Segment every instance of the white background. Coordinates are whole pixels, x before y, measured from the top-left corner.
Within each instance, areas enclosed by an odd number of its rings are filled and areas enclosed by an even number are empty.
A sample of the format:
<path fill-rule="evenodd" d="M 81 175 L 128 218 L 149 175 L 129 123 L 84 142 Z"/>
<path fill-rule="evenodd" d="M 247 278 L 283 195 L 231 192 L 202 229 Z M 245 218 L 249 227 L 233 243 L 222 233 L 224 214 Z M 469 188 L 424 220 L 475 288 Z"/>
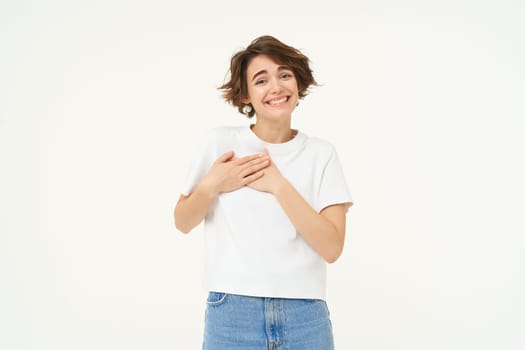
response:
<path fill-rule="evenodd" d="M 329 268 L 328 298 L 337 349 L 367 350 L 398 349 L 525 349 L 525 275 L 524 171 L 525 129 L 525 9 L 522 1 L 410 1 L 362 0 L 337 3 L 220 1 L 212 2 L 138 1 L 3 1 L 0 10 L 0 349 L 198 349 L 201 345 L 205 295 L 201 287 L 203 267 L 202 227 L 185 236 L 174 229 L 172 212 L 196 142 L 208 128 L 223 125 L 244 125 L 250 122 L 221 100 L 217 88 L 225 78 L 231 55 L 259 35 L 270 34 L 302 50 L 310 59 L 320 86 L 295 111 L 293 126 L 307 134 L 329 139 L 337 148 L 356 204 L 349 210 L 346 246 L 343 256 Z"/>

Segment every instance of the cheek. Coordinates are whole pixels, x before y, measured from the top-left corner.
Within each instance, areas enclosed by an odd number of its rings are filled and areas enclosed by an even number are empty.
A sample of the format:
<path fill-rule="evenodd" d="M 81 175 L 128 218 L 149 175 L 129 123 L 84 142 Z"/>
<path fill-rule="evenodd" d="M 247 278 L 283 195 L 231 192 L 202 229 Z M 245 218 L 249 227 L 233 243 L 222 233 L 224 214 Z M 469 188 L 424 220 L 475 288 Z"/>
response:
<path fill-rule="evenodd" d="M 299 91 L 299 84 L 294 80 L 295 81 L 290 81 L 290 84 L 288 85 L 290 90 L 297 92 Z"/>
<path fill-rule="evenodd" d="M 251 89 L 250 94 L 251 97 L 256 99 L 259 98 L 264 95 L 264 91 L 262 89 L 254 87 L 254 88 Z"/>

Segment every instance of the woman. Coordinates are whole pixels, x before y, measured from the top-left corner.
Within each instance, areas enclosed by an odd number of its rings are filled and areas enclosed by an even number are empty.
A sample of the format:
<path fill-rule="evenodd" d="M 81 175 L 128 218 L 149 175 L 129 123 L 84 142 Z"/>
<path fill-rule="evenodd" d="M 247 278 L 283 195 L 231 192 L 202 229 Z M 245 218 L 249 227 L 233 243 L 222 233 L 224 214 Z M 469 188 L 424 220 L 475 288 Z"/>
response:
<path fill-rule="evenodd" d="M 206 286 L 209 292 L 206 311 L 203 349 L 316 349 L 333 349 L 332 329 L 327 306 L 325 302 L 326 262 L 332 263 L 340 256 L 344 242 L 346 213 L 352 202 L 336 152 L 328 142 L 307 135 L 291 127 L 292 113 L 311 85 L 316 85 L 306 55 L 270 36 L 256 38 L 247 48 L 232 56 L 229 81 L 222 86 L 225 99 L 249 117 L 256 116 L 256 123 L 245 127 L 223 127 L 210 130 L 193 162 L 174 213 L 176 227 L 186 234 L 204 219 L 207 251 Z"/>

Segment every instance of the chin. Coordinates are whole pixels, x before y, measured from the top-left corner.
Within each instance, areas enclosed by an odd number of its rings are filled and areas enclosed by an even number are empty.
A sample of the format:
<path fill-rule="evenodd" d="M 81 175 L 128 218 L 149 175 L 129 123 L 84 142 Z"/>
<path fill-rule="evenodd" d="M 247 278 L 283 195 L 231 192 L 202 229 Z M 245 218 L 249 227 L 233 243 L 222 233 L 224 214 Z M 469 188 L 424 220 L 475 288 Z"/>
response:
<path fill-rule="evenodd" d="M 294 110 L 290 111 L 266 111 L 262 113 L 256 113 L 256 115 L 259 119 L 276 120 L 288 119 L 290 118 L 293 111 Z"/>

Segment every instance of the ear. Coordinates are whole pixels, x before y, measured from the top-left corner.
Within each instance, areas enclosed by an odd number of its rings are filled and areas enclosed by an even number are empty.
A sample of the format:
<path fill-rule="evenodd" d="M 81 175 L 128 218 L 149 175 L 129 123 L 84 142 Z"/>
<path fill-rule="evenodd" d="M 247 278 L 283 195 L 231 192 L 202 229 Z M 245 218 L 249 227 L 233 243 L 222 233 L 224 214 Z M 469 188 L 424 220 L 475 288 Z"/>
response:
<path fill-rule="evenodd" d="M 246 104 L 246 105 L 251 103 L 251 101 L 249 97 L 245 97 L 247 98 L 242 98 L 241 101 L 242 103 Z"/>

